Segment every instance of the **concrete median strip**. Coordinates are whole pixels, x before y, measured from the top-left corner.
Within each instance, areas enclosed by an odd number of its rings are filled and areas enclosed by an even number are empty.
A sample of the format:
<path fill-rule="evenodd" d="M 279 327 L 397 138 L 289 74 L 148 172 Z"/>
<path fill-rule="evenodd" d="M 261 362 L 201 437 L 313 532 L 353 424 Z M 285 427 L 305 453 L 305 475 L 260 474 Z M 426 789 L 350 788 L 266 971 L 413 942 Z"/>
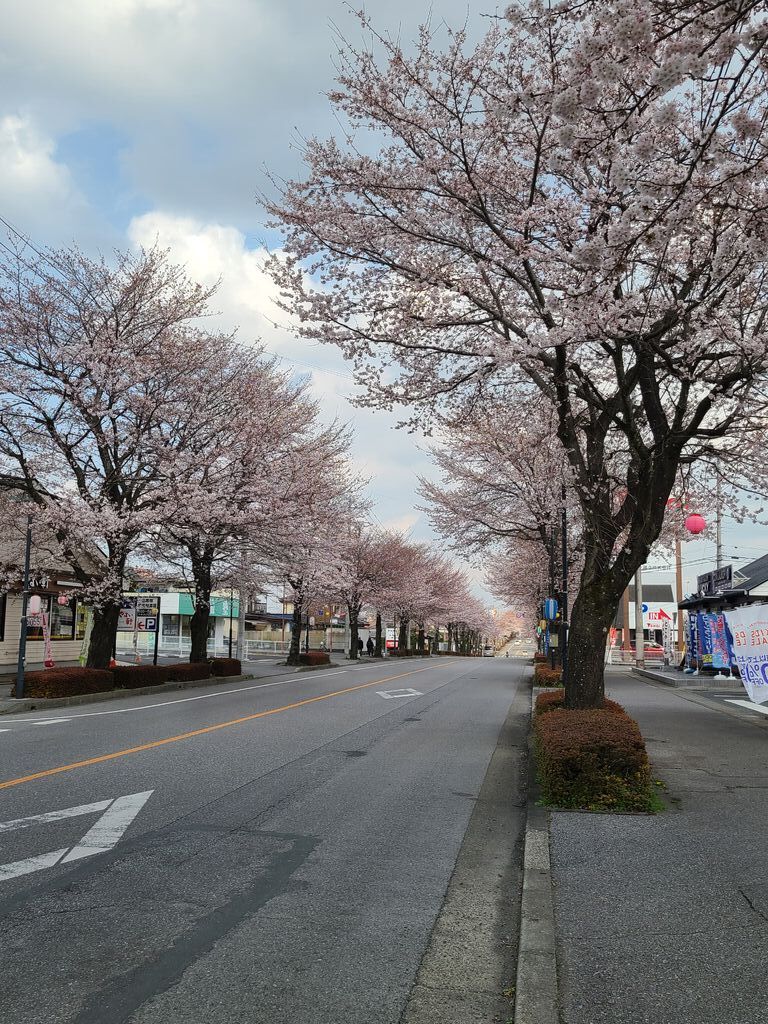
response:
<path fill-rule="evenodd" d="M 536 804 L 538 789 L 535 783 L 532 742 L 529 746 L 530 772 L 523 866 L 520 929 L 514 1024 L 558 1024 L 558 990 L 555 925 L 549 842 L 549 812 Z M 537 692 L 533 692 L 531 714 Z"/>

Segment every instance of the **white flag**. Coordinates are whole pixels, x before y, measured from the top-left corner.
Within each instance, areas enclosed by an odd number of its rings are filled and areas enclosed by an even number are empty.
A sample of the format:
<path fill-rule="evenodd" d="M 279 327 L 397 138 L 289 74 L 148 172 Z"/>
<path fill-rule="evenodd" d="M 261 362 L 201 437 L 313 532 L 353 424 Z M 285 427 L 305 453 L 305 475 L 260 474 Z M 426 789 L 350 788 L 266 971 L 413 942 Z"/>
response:
<path fill-rule="evenodd" d="M 755 604 L 723 612 L 733 640 L 733 660 L 737 667 L 750 700 L 761 705 L 768 700 L 768 604 Z"/>

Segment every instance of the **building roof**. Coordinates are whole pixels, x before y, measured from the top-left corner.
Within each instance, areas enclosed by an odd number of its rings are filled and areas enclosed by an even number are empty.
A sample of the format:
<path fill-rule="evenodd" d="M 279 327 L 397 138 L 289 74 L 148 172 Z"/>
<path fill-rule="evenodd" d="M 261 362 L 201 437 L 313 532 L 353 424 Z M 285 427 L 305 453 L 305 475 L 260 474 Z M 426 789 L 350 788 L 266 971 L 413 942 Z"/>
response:
<path fill-rule="evenodd" d="M 737 583 L 739 589 L 745 590 L 748 592 L 755 589 L 768 581 L 768 554 L 751 562 L 734 572 L 734 583 Z"/>

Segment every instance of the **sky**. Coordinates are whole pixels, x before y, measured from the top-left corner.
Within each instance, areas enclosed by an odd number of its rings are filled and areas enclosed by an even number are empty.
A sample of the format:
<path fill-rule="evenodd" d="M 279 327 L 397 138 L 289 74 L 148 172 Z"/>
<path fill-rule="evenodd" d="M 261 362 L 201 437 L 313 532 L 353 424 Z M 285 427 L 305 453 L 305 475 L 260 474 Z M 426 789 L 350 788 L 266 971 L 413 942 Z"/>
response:
<path fill-rule="evenodd" d="M 298 373 L 309 373 L 327 419 L 337 417 L 354 425 L 353 460 L 361 477 L 369 478 L 376 519 L 388 527 L 410 530 L 417 541 L 434 538 L 425 515 L 417 509 L 416 476 L 433 472 L 424 440 L 396 429 L 397 414 L 356 409 L 346 399 L 355 390 L 347 367 L 336 349 L 299 340 L 273 322 L 283 317 L 272 303 L 273 287 L 262 271 L 265 246 L 275 247 L 280 240 L 266 231 L 257 195 L 271 190 L 268 173 L 287 178 L 302 176 L 301 139 L 338 134 L 338 124 L 325 94 L 334 83 L 334 58 L 343 40 L 359 44 L 362 33 L 348 6 L 336 0 L 27 0 L 0 0 L 0 215 L 39 246 L 78 245 L 91 254 L 158 242 L 200 282 L 223 281 L 214 303 L 223 326 L 238 328 L 242 341 L 262 343 Z M 467 26 L 470 36 L 481 34 L 496 6 L 483 0 L 389 0 L 367 6 L 379 30 L 412 40 L 422 20 Z M 766 530 L 724 522 L 725 560 L 740 564 L 760 554 Z M 710 538 L 684 545 L 686 587 L 715 562 Z M 472 574 L 480 593 L 480 573 Z"/>
<path fill-rule="evenodd" d="M 297 373 L 310 375 L 327 420 L 338 418 L 353 425 L 353 463 L 362 478 L 369 478 L 375 518 L 386 527 L 407 530 L 417 540 L 435 539 L 425 515 L 417 509 L 417 475 L 432 472 L 424 439 L 396 429 L 397 414 L 356 409 L 346 398 L 355 391 L 349 370 L 336 349 L 295 339 L 273 303 L 274 288 L 262 270 L 265 247 L 279 246 L 279 236 L 267 231 L 257 195 L 271 192 L 269 173 L 281 178 L 302 177 L 301 139 L 337 133 L 338 124 L 325 94 L 334 84 L 334 60 L 343 39 L 359 44 L 362 31 L 347 5 L 336 0 L 66 0 L 0 0 L 0 215 L 39 247 L 76 244 L 91 254 L 159 243 L 201 283 L 222 282 L 213 303 L 223 327 L 237 328 L 243 342 L 260 341 Z M 392 0 L 372 8 L 379 29 L 410 40 L 425 17 L 462 25 L 469 16 L 479 32 L 487 22 L 458 0 L 429 4 L 424 0 Z M 471 573 L 481 597 L 480 573 Z"/>

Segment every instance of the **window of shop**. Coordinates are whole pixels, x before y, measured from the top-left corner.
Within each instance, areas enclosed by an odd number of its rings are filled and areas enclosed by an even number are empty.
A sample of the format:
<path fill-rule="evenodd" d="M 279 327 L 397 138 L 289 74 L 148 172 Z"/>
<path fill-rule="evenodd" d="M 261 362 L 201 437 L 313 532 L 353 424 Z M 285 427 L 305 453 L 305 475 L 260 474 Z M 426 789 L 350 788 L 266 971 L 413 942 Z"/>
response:
<path fill-rule="evenodd" d="M 47 614 L 50 627 L 50 637 L 52 641 L 61 640 L 75 640 L 76 600 L 71 600 L 65 605 L 59 605 L 53 595 L 40 595 L 42 612 Z M 27 633 L 28 640 L 44 640 L 42 620 L 42 615 L 30 616 Z"/>
<path fill-rule="evenodd" d="M 164 614 L 162 617 L 162 635 L 169 637 L 178 637 L 180 632 L 180 616 L 177 614 Z"/>

